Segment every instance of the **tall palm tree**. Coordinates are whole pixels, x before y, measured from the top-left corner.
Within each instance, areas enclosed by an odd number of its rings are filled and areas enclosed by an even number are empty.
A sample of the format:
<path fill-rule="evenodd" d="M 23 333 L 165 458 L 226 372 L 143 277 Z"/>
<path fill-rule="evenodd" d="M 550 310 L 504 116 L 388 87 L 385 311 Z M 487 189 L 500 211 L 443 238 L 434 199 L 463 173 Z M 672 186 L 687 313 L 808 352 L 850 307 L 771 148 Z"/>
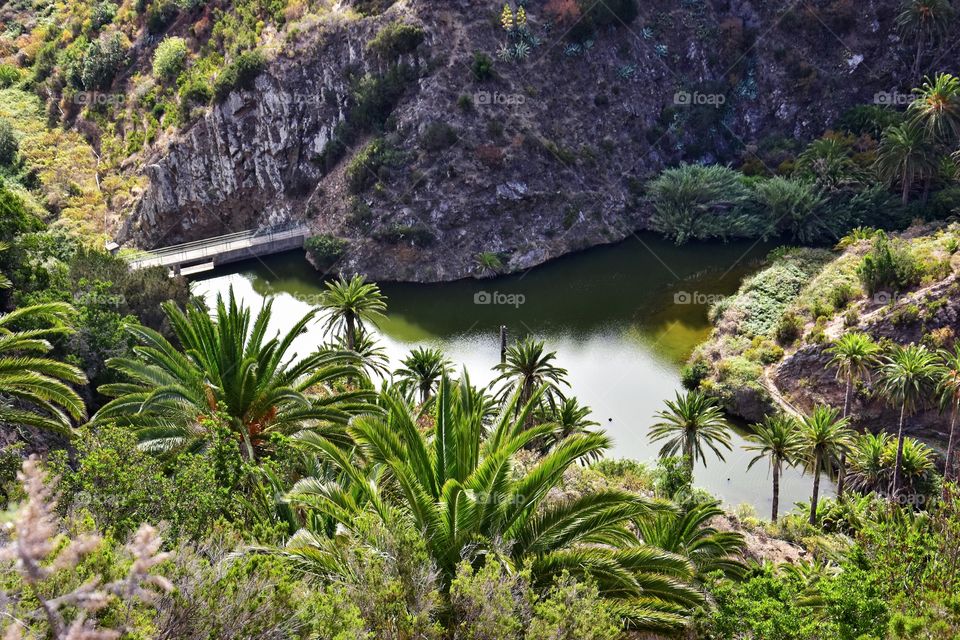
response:
<path fill-rule="evenodd" d="M 909 107 L 909 115 L 919 124 L 937 141 L 947 145 L 954 144 L 960 139 L 960 79 L 950 74 L 939 74 L 932 80 L 928 77 L 917 91 L 919 95 Z"/>
<path fill-rule="evenodd" d="M 922 499 L 927 492 L 922 485 L 929 483 L 934 471 L 934 460 L 935 454 L 931 448 L 910 437 L 905 437 L 901 451 L 900 449 L 902 484 L 903 488 L 907 489 L 915 499 Z M 891 444 L 884 453 L 884 464 L 888 469 L 895 464 L 896 454 Z"/>
<path fill-rule="evenodd" d="M 506 397 L 514 389 L 520 389 L 519 405 L 523 406 L 532 398 L 535 390 L 542 385 L 547 387 L 546 398 L 551 399 L 563 396 L 559 392 L 559 386 L 568 384 L 565 379 L 568 371 L 555 365 L 556 351 L 546 352 L 544 342 L 534 340 L 531 336 L 507 348 L 505 361 L 494 368 L 499 374 L 492 384 L 502 383 L 501 396 Z"/>
<path fill-rule="evenodd" d="M 536 413 L 536 422 L 540 424 L 552 424 L 554 428 L 549 437 L 545 438 L 544 451 L 548 451 L 559 444 L 567 437 L 576 433 L 592 433 L 592 428 L 600 425 L 590 418 L 591 409 L 580 404 L 576 397 L 569 397 L 564 399 L 559 403 L 553 406 L 540 407 Z"/>
<path fill-rule="evenodd" d="M 894 346 L 893 350 L 884 360 L 880 370 L 880 381 L 883 394 L 893 406 L 899 406 L 900 410 L 897 439 L 898 443 L 891 494 L 896 498 L 901 487 L 902 458 L 905 418 L 915 412 L 932 394 L 941 370 L 936 355 L 924 346 L 912 344 L 906 347 Z"/>
<path fill-rule="evenodd" d="M 832 357 L 827 366 L 833 366 L 837 368 L 837 378 L 845 380 L 844 404 L 842 414 L 842 418 L 849 418 L 853 387 L 856 381 L 869 379 L 871 368 L 875 364 L 880 348 L 868 334 L 861 332 L 851 332 L 843 335 L 831 346 L 825 350 Z M 846 470 L 846 453 L 842 452 L 839 464 L 837 495 L 839 500 L 843 498 Z"/>
<path fill-rule="evenodd" d="M 428 348 L 415 348 L 401 361 L 402 367 L 393 373 L 399 379 L 402 385 L 419 391 L 420 397 L 420 402 L 425 404 L 430 398 L 441 377 L 449 370 L 451 364 L 440 350 Z"/>
<path fill-rule="evenodd" d="M 722 532 L 710 525 L 711 521 L 725 513 L 718 502 L 702 502 L 680 512 L 666 512 L 653 517 L 640 519 L 637 523 L 640 538 L 647 544 L 686 557 L 693 563 L 698 578 L 719 570 L 730 577 L 742 576 L 746 571 L 746 565 L 742 562 L 740 555 L 745 545 L 742 533 L 729 531 Z"/>
<path fill-rule="evenodd" d="M 782 413 L 771 416 L 767 416 L 763 423 L 753 425 L 753 432 L 745 437 L 751 443 L 743 447 L 749 451 L 753 451 L 758 454 L 749 462 L 748 469 L 764 458 L 768 458 L 772 475 L 773 491 L 771 520 L 775 523 L 778 519 L 780 484 L 783 464 L 791 464 L 801 445 L 800 427 L 796 419 L 791 416 Z"/>
<path fill-rule="evenodd" d="M 567 469 L 610 445 L 606 436 L 599 434 L 575 434 L 527 469 L 518 465 L 517 454 L 551 428 L 546 424 L 527 429 L 524 420 L 546 390 L 540 387 L 525 405 L 517 407 L 521 390 L 514 392 L 492 424 L 486 428 L 465 373 L 458 384 L 443 376 L 432 406 L 435 427 L 428 431 L 419 428 L 413 410 L 396 390 L 387 390 L 380 401 L 386 407 L 385 416 L 358 416 L 347 429 L 358 445 L 360 461 L 322 437 L 308 433 L 299 438 L 300 445 L 328 460 L 342 472 L 343 481 L 333 482 L 310 478 L 298 482 L 287 497 L 293 504 L 329 519 L 350 532 L 363 514 L 372 514 L 387 526 L 398 518 L 406 519 L 422 532 L 426 547 L 440 575 L 441 588 L 448 589 L 460 561 L 494 554 L 513 571 L 526 566 L 534 588 L 546 588 L 564 571 L 576 578 L 592 575 L 602 596 L 610 599 L 626 617 L 647 630 L 677 629 L 683 622 L 682 610 L 703 598 L 690 583 L 694 568 L 686 558 L 643 544 L 630 530 L 630 523 L 668 507 L 620 489 L 605 489 L 570 500 L 556 500 L 551 497 Z M 285 550 L 311 572 L 334 575 L 340 570 L 335 543 L 327 536 L 327 529 L 305 528 L 292 537 Z"/>
<path fill-rule="evenodd" d="M 938 382 L 937 391 L 943 409 L 949 408 L 951 417 L 948 441 L 944 470 L 944 480 L 951 480 L 956 478 L 954 471 L 955 463 L 954 454 L 956 444 L 955 437 L 955 432 L 958 414 L 960 410 L 960 344 L 954 344 L 954 351 L 941 350 L 940 355 L 943 365 L 942 374 Z"/>
<path fill-rule="evenodd" d="M 45 303 L 20 308 L 0 316 L 0 422 L 9 425 L 26 425 L 66 435 L 70 433 L 72 420 L 80 420 L 86 417 L 86 409 L 80 396 L 70 385 L 87 383 L 86 378 L 81 370 L 74 366 L 45 357 L 53 348 L 48 339 L 66 336 L 73 332 L 69 319 L 73 309 L 66 303 Z M 40 327 L 21 329 L 16 328 L 21 326 Z"/>
<path fill-rule="evenodd" d="M 666 440 L 659 453 L 661 457 L 678 455 L 678 453 L 684 457 L 692 474 L 694 463 L 698 459 L 705 463 L 704 447 L 711 449 L 720 460 L 724 459 L 720 446 L 732 451 L 728 424 L 721 409 L 715 399 L 696 391 L 692 391 L 682 395 L 677 391 L 675 401 L 666 400 L 667 409 L 658 412 L 654 415 L 659 421 L 652 426 L 648 435 L 651 442 Z"/>
<path fill-rule="evenodd" d="M 886 452 L 890 449 L 892 438 L 888 433 L 881 432 L 876 434 L 864 434 L 856 437 L 852 444 L 850 454 L 850 468 L 849 473 L 851 486 L 857 491 L 883 493 L 890 487 L 890 466 L 885 463 Z"/>
<path fill-rule="evenodd" d="M 324 292 L 320 305 L 327 314 L 325 330 L 341 334 L 346 348 L 352 352 L 356 349 L 359 331 L 363 330 L 368 322 L 374 325 L 383 318 L 386 307 L 386 298 L 381 293 L 377 284 L 367 282 L 363 276 L 357 275 L 348 281 L 341 276 L 336 280 L 326 282 L 327 291 Z"/>
<path fill-rule="evenodd" d="M 345 336 L 340 335 L 327 342 L 320 347 L 321 352 L 336 352 L 351 351 L 356 354 L 359 369 L 370 378 L 374 376 L 387 377 L 389 373 L 389 357 L 374 333 L 360 328 L 356 333 L 354 348 L 351 350 L 346 348 Z"/>
<path fill-rule="evenodd" d="M 916 39 L 916 50 L 911 77 L 915 78 L 919 75 L 921 58 L 924 45 L 943 33 L 953 16 L 953 10 L 948 0 L 907 0 L 896 20 L 896 24 L 902 35 Z"/>
<path fill-rule="evenodd" d="M 817 405 L 812 413 L 802 418 L 800 454 L 808 470 L 813 473 L 814 479 L 809 520 L 811 525 L 815 524 L 819 494 L 821 473 L 824 471 L 831 472 L 834 464 L 839 458 L 841 453 L 849 448 L 853 434 L 847 426 L 848 420 L 839 416 L 838 410 L 824 405 Z"/>
<path fill-rule="evenodd" d="M 939 166 L 941 155 L 934 140 L 924 126 L 915 120 L 911 120 L 898 125 L 894 125 L 886 129 L 879 145 L 876 166 L 881 177 L 891 183 L 900 182 L 902 204 L 908 204 L 911 187 L 918 181 L 925 181 L 936 175 Z"/>
<path fill-rule="evenodd" d="M 356 355 L 349 352 L 318 352 L 298 360 L 292 350 L 295 339 L 304 334 L 317 312 L 312 311 L 299 320 L 285 336 L 266 337 L 272 314 L 272 300 L 266 302 L 254 320 L 249 308 L 240 306 L 231 288 L 228 301 L 218 294 L 213 317 L 201 301 L 193 301 L 184 311 L 170 301 L 162 306 L 179 343 L 177 347 L 157 332 L 142 326 L 129 326 L 130 333 L 141 343 L 134 348 L 135 358 L 112 358 L 106 363 L 131 381 L 100 386 L 101 393 L 112 398 L 93 418 L 93 423 L 114 422 L 131 426 L 145 448 L 158 451 L 202 448 L 209 442 L 212 416 L 221 416 L 250 459 L 255 459 L 273 433 L 292 433 L 307 427 L 330 429 L 345 425 L 350 415 L 364 409 L 369 392 L 335 393 L 328 383 L 359 374 Z"/>

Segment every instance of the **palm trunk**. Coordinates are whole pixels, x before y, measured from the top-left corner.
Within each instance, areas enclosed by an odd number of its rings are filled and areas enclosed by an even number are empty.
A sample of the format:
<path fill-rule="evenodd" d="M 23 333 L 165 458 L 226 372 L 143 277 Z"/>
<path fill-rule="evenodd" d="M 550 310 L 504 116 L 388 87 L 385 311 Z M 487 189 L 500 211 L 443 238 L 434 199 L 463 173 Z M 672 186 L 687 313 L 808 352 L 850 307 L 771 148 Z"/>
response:
<path fill-rule="evenodd" d="M 422 404 L 426 404 L 430 397 L 431 393 L 431 384 L 428 382 L 426 382 L 420 386 L 421 402 Z"/>
<path fill-rule="evenodd" d="M 905 175 L 902 180 L 902 204 L 906 206 L 909 202 L 910 183 L 907 179 Z"/>
<path fill-rule="evenodd" d="M 820 469 L 822 462 L 819 452 L 815 457 L 815 463 L 814 480 L 810 514 L 809 520 L 809 524 L 814 525 L 816 524 L 816 515 L 819 495 L 820 475 Z"/>
<path fill-rule="evenodd" d="M 348 350 L 355 351 L 356 346 L 355 325 L 355 320 L 353 314 L 348 312 L 345 316 L 346 332 L 346 345 Z"/>
<path fill-rule="evenodd" d="M 924 33 L 922 27 L 918 33 L 916 53 L 912 71 L 911 79 L 919 80 L 918 77 L 921 57 L 922 55 L 922 48 L 924 40 Z"/>
<path fill-rule="evenodd" d="M 955 442 L 955 429 L 960 402 L 954 401 L 953 408 L 951 414 L 951 419 L 948 444 L 945 461 L 944 474 L 944 479 L 949 480 L 953 479 L 953 475 L 952 471 L 954 466 L 954 459 L 953 461 Z M 944 497 L 946 497 L 946 484 L 944 487 Z"/>
<path fill-rule="evenodd" d="M 898 429 L 898 443 L 896 456 L 892 490 L 892 498 L 897 499 L 901 486 L 901 471 L 904 441 L 904 425 L 906 401 L 902 405 Z"/>
<path fill-rule="evenodd" d="M 772 522 L 776 523 L 778 518 L 780 484 L 781 462 L 779 459 L 774 462 L 772 473 L 773 471 L 773 487 L 772 510 Z"/>
<path fill-rule="evenodd" d="M 844 450 L 840 455 L 838 475 L 837 496 L 839 501 L 842 501 L 844 496 L 846 461 L 846 451 Z M 848 417 L 852 391 L 852 375 L 848 375 L 845 394 L 845 400 L 843 412 L 843 419 Z"/>

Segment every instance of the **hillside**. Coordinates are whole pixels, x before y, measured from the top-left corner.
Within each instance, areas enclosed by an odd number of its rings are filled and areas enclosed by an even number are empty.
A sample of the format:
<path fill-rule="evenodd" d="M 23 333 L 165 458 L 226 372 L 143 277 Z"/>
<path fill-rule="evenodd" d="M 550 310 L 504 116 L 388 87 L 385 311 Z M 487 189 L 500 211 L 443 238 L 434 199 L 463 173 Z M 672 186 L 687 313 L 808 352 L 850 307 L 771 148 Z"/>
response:
<path fill-rule="evenodd" d="M 119 4 L 10 3 L 2 10 L 8 27 L 0 41 L 0 56 L 19 70 L 26 88 L 45 98 L 48 120 L 84 136 L 97 159 L 98 175 L 116 185 L 106 202 L 110 214 L 96 225 L 128 244 L 153 247 L 293 220 L 308 220 L 314 231 L 348 241 L 339 269 L 388 279 L 447 280 L 477 274 L 477 255 L 495 254 L 504 271 L 520 270 L 573 250 L 621 239 L 646 226 L 650 212 L 642 185 L 664 167 L 681 161 L 728 162 L 759 174 L 787 171 L 803 143 L 817 137 L 854 105 L 876 102 L 901 106 L 909 81 L 913 51 L 893 25 L 899 2 L 830 0 L 783 8 L 770 3 L 689 1 L 615 4 L 582 10 L 573 2 L 527 2 L 524 26 L 504 31 L 501 3 L 430 0 L 399 2 L 260 1 L 216 2 L 127 0 Z M 159 44 L 181 38 L 165 52 L 168 68 L 156 65 Z M 923 61 L 934 72 L 943 62 L 933 45 Z"/>

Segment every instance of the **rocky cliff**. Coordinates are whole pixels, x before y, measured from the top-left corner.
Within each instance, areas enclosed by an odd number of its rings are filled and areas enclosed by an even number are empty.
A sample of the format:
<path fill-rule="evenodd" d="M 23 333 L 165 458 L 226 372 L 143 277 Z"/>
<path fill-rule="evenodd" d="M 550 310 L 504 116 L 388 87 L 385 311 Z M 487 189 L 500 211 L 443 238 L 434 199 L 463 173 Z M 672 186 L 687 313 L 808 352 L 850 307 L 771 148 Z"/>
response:
<path fill-rule="evenodd" d="M 905 77 L 912 56 L 893 28 L 897 1 L 820 0 L 795 6 L 736 0 L 645 1 L 629 25 L 613 20 L 588 32 L 543 2 L 527 2 L 526 52 L 501 61 L 497 48 L 517 43 L 500 25 L 501 1 L 412 0 L 395 4 L 381 15 L 360 19 L 336 11 L 308 24 L 289 22 L 268 51 L 269 62 L 250 89 L 238 89 L 199 116 L 177 136 L 144 152 L 143 171 L 150 182 L 122 232 L 123 240 L 149 248 L 292 220 L 308 220 L 315 231 L 347 239 L 347 250 L 336 269 L 366 273 L 375 279 L 437 281 L 476 275 L 477 254 L 489 252 L 501 255 L 505 270 L 521 270 L 574 250 L 622 239 L 645 224 L 641 185 L 662 166 L 681 161 L 751 162 L 759 149 L 791 145 L 818 135 L 849 107 L 900 91 L 890 78 Z M 381 30 L 397 22 L 421 28 L 424 36 L 411 50 L 384 53 L 369 45 Z M 369 117 L 371 91 L 374 110 L 386 118 Z M 490 56 L 490 73 L 478 52 Z"/>

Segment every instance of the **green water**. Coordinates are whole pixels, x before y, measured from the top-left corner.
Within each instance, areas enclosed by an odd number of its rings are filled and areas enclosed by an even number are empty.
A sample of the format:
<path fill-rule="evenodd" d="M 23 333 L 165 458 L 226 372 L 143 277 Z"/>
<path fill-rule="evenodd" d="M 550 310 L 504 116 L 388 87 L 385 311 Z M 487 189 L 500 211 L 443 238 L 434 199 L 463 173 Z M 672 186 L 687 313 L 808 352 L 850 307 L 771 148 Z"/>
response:
<path fill-rule="evenodd" d="M 393 366 L 415 345 L 439 346 L 458 367 L 466 367 L 475 383 L 485 383 L 494 378 L 491 369 L 499 360 L 499 325 L 506 325 L 511 338 L 532 333 L 558 352 L 558 364 L 569 371 L 570 392 L 594 410 L 594 417 L 615 441 L 610 456 L 635 458 L 653 464 L 659 447 L 649 443 L 646 435 L 654 413 L 679 389 L 679 368 L 695 346 L 708 337 L 707 301 L 735 292 L 743 278 L 754 271 L 770 246 L 747 243 L 674 245 L 652 235 L 637 236 L 618 244 L 569 256 L 523 273 L 490 280 L 467 280 L 442 284 L 379 283 L 388 300 L 388 318 L 379 328 L 381 339 Z M 285 329 L 316 303 L 323 288 L 322 280 L 298 252 L 227 267 L 193 283 L 195 293 L 207 296 L 233 288 L 244 300 L 257 306 L 264 297 L 273 295 L 276 328 Z M 712 458 L 697 468 L 695 482 L 732 504 L 751 502 L 762 515 L 769 515 L 770 478 L 763 464 L 745 470 L 751 456 L 740 448 L 742 436 L 734 434 L 734 449 L 723 461 Z M 809 496 L 810 478 L 791 471 L 783 480 L 781 502 L 785 509 Z M 319 325 L 298 346 L 303 352 L 325 341 Z"/>

